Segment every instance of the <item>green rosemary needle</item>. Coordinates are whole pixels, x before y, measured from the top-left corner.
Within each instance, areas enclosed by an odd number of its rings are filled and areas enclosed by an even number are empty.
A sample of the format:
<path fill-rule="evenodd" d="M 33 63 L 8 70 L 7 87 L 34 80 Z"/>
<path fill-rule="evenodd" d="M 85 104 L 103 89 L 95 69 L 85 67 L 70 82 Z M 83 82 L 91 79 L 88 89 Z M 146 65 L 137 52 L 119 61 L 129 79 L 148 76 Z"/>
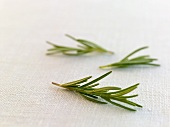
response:
<path fill-rule="evenodd" d="M 89 82 L 86 82 L 93 76 L 90 76 L 74 81 L 63 84 L 59 84 L 54 82 L 52 82 L 52 84 L 68 89 L 75 92 L 79 94 L 86 99 L 90 101 L 98 103 L 103 104 L 111 103 L 112 104 L 131 111 L 137 111 L 133 108 L 132 108 L 133 106 L 136 107 L 142 107 L 142 106 L 136 103 L 129 100 L 127 99 L 132 98 L 138 96 L 137 94 L 133 95 L 125 95 L 136 89 L 139 84 L 139 83 L 124 89 L 122 89 L 118 87 L 112 86 L 96 88 L 99 84 L 98 81 L 104 78 L 109 75 L 112 71 L 110 71 L 93 80 Z M 131 105 L 132 107 L 130 107 Z"/>
<path fill-rule="evenodd" d="M 139 56 L 134 58 L 128 58 L 130 57 L 134 54 L 144 49 L 149 48 L 146 46 L 144 47 L 142 47 L 136 50 L 129 54 L 124 58 L 120 61 L 115 63 L 110 64 L 98 67 L 103 69 L 108 68 L 113 68 L 115 67 L 120 68 L 127 67 L 135 65 L 149 65 L 156 66 L 160 66 L 159 64 L 155 64 L 151 62 L 158 60 L 154 58 L 150 58 L 150 56 L 148 55 Z"/>
<path fill-rule="evenodd" d="M 53 46 L 53 48 L 47 50 L 47 52 L 48 50 L 47 55 L 58 54 L 56 53 L 61 53 L 65 55 L 72 55 L 76 56 L 83 55 L 89 53 L 96 52 L 105 53 L 109 53 L 113 54 L 113 52 L 109 51 L 94 43 L 87 40 L 79 39 L 77 39 L 70 35 L 66 34 L 66 36 L 75 41 L 79 43 L 81 45 L 77 45 L 79 46 L 75 48 L 73 47 L 62 46 L 54 44 L 48 41 L 47 43 Z"/>

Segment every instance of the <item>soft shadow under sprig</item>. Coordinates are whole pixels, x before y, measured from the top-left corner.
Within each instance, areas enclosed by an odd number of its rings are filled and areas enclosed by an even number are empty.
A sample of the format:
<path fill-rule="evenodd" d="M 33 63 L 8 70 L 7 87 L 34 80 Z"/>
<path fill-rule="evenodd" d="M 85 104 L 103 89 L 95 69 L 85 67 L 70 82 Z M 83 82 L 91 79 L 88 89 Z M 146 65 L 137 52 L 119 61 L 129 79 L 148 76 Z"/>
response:
<path fill-rule="evenodd" d="M 109 75 L 112 71 L 109 71 L 101 76 L 89 82 L 86 82 L 93 76 L 90 76 L 74 81 L 63 84 L 59 84 L 54 82 L 51 83 L 53 84 L 62 87 L 75 92 L 77 93 L 86 99 L 90 101 L 102 104 L 105 104 L 110 103 L 116 106 L 118 106 L 125 109 L 132 111 L 136 111 L 137 110 L 128 106 L 137 107 L 142 107 L 142 106 L 136 103 L 129 100 L 127 99 L 132 98 L 139 96 L 137 94 L 133 95 L 125 95 L 128 94 L 134 90 L 138 87 L 139 83 L 136 84 L 132 86 L 128 87 L 124 89 L 118 88 L 120 87 L 110 86 L 97 88 L 95 87 L 99 85 L 98 81 L 104 78 Z"/>
<path fill-rule="evenodd" d="M 95 52 L 102 53 L 108 53 L 113 54 L 113 52 L 109 51 L 94 43 L 87 40 L 81 39 L 77 39 L 74 37 L 70 35 L 66 34 L 66 36 L 75 41 L 79 43 L 79 44 L 76 48 L 72 47 L 63 46 L 51 43 L 52 42 L 47 41 L 47 43 L 53 46 L 53 48 L 46 50 L 48 51 L 47 54 L 48 55 L 56 54 L 61 53 L 65 55 L 71 55 L 76 56 L 83 55 L 89 53 Z"/>

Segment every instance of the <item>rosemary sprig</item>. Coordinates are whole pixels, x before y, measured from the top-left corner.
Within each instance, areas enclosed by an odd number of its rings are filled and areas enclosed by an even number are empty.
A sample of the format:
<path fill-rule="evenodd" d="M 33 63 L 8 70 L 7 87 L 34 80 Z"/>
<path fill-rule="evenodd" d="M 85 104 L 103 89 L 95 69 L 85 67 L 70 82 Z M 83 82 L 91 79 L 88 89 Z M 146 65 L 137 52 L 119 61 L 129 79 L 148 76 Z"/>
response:
<path fill-rule="evenodd" d="M 61 53 L 65 55 L 72 55 L 76 56 L 83 55 L 89 53 L 95 52 L 104 53 L 109 53 L 113 54 L 113 52 L 109 51 L 94 43 L 87 40 L 81 39 L 77 39 L 74 37 L 70 35 L 66 34 L 66 36 L 75 41 L 79 43 L 78 47 L 75 48 L 73 47 L 62 46 L 54 44 L 48 41 L 47 43 L 53 46 L 53 48 L 47 50 L 47 52 L 48 50 L 47 55 L 58 54 L 56 53 Z"/>
<path fill-rule="evenodd" d="M 151 62 L 158 60 L 154 58 L 150 58 L 150 56 L 148 55 L 139 56 L 134 58 L 128 58 L 130 57 L 136 53 L 144 49 L 149 48 L 146 46 L 144 47 L 142 47 L 136 50 L 129 54 L 124 58 L 120 61 L 115 63 L 110 64 L 98 67 L 103 69 L 108 68 L 113 68 L 115 67 L 120 68 L 127 67 L 135 65 L 149 65 L 156 66 L 160 66 L 159 64 L 155 64 Z"/>
<path fill-rule="evenodd" d="M 139 83 L 124 89 L 122 89 L 118 87 L 112 86 L 97 88 L 95 87 L 99 85 L 98 81 L 104 78 L 109 75 L 112 71 L 109 71 L 101 76 L 89 82 L 86 82 L 93 76 L 90 76 L 74 81 L 63 84 L 59 84 L 54 82 L 52 82 L 52 84 L 68 89 L 75 92 L 79 94 L 86 99 L 90 101 L 98 103 L 103 104 L 111 103 L 112 104 L 131 111 L 137 111 L 133 108 L 129 107 L 130 106 L 142 107 L 142 106 L 127 99 L 132 98 L 138 96 L 137 94 L 133 95 L 125 95 L 136 89 L 139 84 Z M 125 104 L 127 105 L 124 105 Z"/>

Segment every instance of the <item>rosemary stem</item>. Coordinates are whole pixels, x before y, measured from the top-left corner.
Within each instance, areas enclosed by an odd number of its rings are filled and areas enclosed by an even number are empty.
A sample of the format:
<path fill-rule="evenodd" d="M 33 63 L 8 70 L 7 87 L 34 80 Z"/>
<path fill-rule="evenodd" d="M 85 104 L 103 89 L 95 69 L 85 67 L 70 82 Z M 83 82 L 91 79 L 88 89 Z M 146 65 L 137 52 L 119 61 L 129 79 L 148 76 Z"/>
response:
<path fill-rule="evenodd" d="M 53 82 L 51 83 L 54 85 L 62 87 L 61 86 L 61 85 L 57 83 Z"/>

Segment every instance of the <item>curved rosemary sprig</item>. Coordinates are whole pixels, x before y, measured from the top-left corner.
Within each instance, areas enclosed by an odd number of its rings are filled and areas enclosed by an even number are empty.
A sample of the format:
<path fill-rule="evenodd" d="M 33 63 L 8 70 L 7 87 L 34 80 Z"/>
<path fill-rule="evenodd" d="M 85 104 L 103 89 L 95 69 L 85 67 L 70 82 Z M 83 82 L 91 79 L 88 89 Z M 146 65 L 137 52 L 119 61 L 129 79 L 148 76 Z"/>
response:
<path fill-rule="evenodd" d="M 53 48 L 49 49 L 48 50 L 48 51 L 47 55 L 58 54 L 56 53 L 61 53 L 65 55 L 72 55 L 76 56 L 83 55 L 89 53 L 95 52 L 106 53 L 111 53 L 111 54 L 114 52 L 109 51 L 94 43 L 86 40 L 81 39 L 77 39 L 70 35 L 66 34 L 66 36 L 75 41 L 79 43 L 80 45 L 79 44 L 77 48 L 64 46 L 57 45 L 50 42 L 46 42 L 49 44 L 53 46 Z"/>
<path fill-rule="evenodd" d="M 63 84 L 59 84 L 54 82 L 52 82 L 52 84 L 68 89 L 77 93 L 84 97 L 86 99 L 90 101 L 97 102 L 95 103 L 105 104 L 110 103 L 112 104 L 131 111 L 137 111 L 133 108 L 129 107 L 130 106 L 138 107 L 142 107 L 142 106 L 127 99 L 132 98 L 138 96 L 137 94 L 133 95 L 125 95 L 136 89 L 139 84 L 139 83 L 124 89 L 122 89 L 118 87 L 111 86 L 98 88 L 95 87 L 99 85 L 98 81 L 109 75 L 112 71 L 109 71 L 101 76 L 89 82 L 86 82 L 93 76 L 90 76 L 74 81 Z M 125 104 L 127 105 L 124 105 Z"/>
<path fill-rule="evenodd" d="M 110 64 L 98 67 L 103 69 L 108 68 L 113 68 L 115 67 L 120 68 L 127 67 L 135 65 L 149 65 L 156 66 L 160 66 L 159 64 L 155 64 L 151 62 L 158 60 L 154 58 L 150 58 L 150 56 L 148 55 L 139 56 L 134 58 L 128 58 L 130 57 L 134 54 L 144 49 L 149 48 L 146 46 L 144 47 L 142 47 L 136 50 L 129 54 L 124 58 L 120 61 L 115 63 Z"/>

